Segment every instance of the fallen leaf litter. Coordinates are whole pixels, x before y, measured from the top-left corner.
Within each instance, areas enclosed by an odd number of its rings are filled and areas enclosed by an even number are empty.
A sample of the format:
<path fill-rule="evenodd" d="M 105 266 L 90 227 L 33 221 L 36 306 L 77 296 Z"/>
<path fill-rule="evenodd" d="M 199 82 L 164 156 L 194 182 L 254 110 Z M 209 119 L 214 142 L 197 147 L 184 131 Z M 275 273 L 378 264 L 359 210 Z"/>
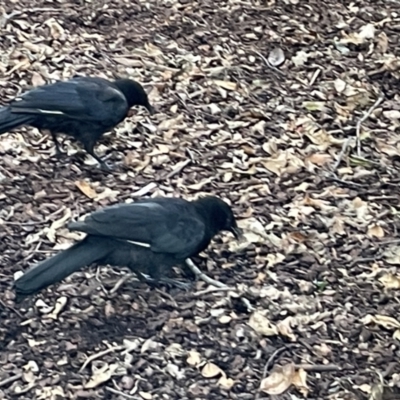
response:
<path fill-rule="evenodd" d="M 400 250 L 398 211 L 399 188 L 399 94 L 398 13 L 395 2 L 301 2 L 294 0 L 208 2 L 71 2 L 33 2 L 5 0 L 0 7 L 1 51 L 0 65 L 2 104 L 26 88 L 79 74 L 112 77 L 116 75 L 130 76 L 144 84 L 159 112 L 151 117 L 139 110 L 99 144 L 98 152 L 120 165 L 117 173 L 109 176 L 95 170 L 95 161 L 82 154 L 78 145 L 67 140 L 63 143 L 71 159 L 62 165 L 49 158 L 55 152 L 50 139 L 29 128 L 0 137 L 0 258 L 1 262 L 0 335 L 1 351 L 0 398 L 41 399 L 72 398 L 158 399 L 165 398 L 250 399 L 270 396 L 307 398 L 391 398 L 399 389 L 399 306 L 398 302 Z M 230 200 L 245 229 L 245 243 L 233 243 L 227 235 L 215 241 L 207 256 L 194 261 L 202 271 L 225 286 L 216 288 L 199 281 L 194 292 L 152 290 L 125 276 L 125 272 L 104 267 L 82 271 L 22 306 L 16 305 L 10 288 L 14 273 L 70 244 L 78 237 L 64 228 L 67 221 L 108 204 L 151 195 L 194 197 L 212 192 Z"/>

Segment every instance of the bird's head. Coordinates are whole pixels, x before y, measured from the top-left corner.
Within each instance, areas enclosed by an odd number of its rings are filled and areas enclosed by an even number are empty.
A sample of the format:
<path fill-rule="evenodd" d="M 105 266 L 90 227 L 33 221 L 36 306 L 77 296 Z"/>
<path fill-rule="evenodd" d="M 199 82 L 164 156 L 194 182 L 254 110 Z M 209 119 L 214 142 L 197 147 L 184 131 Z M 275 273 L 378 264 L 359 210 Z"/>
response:
<path fill-rule="evenodd" d="M 242 238 L 242 230 L 238 226 L 235 217 L 231 208 L 226 202 L 217 197 L 211 196 L 207 196 L 199 199 L 194 202 L 203 210 L 203 215 L 206 214 L 212 228 L 214 234 L 215 234 L 221 231 L 228 231 L 232 233 L 238 241 Z"/>
<path fill-rule="evenodd" d="M 130 79 L 117 79 L 114 83 L 118 88 L 124 95 L 127 101 L 130 108 L 135 105 L 139 105 L 145 107 L 151 115 L 155 112 L 154 108 L 151 106 L 149 101 L 148 96 L 142 85 L 135 81 Z"/>

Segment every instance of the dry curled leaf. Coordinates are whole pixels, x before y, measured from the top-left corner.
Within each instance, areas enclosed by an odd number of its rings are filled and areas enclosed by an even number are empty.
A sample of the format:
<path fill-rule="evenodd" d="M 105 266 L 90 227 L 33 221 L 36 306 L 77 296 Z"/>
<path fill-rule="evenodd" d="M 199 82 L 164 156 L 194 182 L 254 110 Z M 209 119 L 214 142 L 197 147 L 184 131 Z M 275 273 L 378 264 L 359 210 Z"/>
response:
<path fill-rule="evenodd" d="M 379 281 L 383 284 L 386 289 L 400 289 L 400 276 L 395 275 L 389 273 L 382 275 L 379 279 Z"/>
<path fill-rule="evenodd" d="M 189 365 L 194 367 L 200 364 L 201 360 L 201 354 L 195 351 L 190 351 L 187 360 L 186 360 Z"/>
<path fill-rule="evenodd" d="M 90 379 L 85 385 L 84 387 L 87 389 L 95 388 L 96 387 L 103 383 L 108 381 L 113 375 L 118 368 L 118 364 L 114 364 L 108 365 L 109 364 L 104 364 L 101 368 L 95 369 L 95 371 Z"/>
<path fill-rule="evenodd" d="M 366 325 L 373 323 L 374 323 L 385 328 L 386 329 L 396 329 L 400 328 L 400 322 L 394 318 L 389 316 L 383 315 L 375 315 L 367 314 L 362 320 L 362 322 Z"/>
<path fill-rule="evenodd" d="M 370 237 L 383 238 L 385 235 L 384 231 L 381 226 L 375 224 L 368 226 L 368 236 Z"/>
<path fill-rule="evenodd" d="M 49 314 L 48 313 L 48 317 L 53 319 L 57 319 L 60 313 L 64 308 L 67 303 L 68 299 L 66 296 L 59 297 L 56 301 L 53 311 Z"/>
<path fill-rule="evenodd" d="M 91 199 L 94 199 L 97 195 L 96 191 L 94 190 L 88 182 L 84 181 L 76 181 L 75 184 L 84 195 Z"/>
<path fill-rule="evenodd" d="M 218 385 L 219 385 L 225 390 L 231 390 L 235 383 L 235 382 L 233 379 L 225 377 L 227 376 L 222 376 L 218 381 Z"/>
<path fill-rule="evenodd" d="M 295 371 L 292 382 L 293 384 L 300 393 L 305 397 L 307 397 L 309 390 L 309 388 L 307 384 L 307 373 L 304 369 L 300 368 Z"/>
<path fill-rule="evenodd" d="M 282 367 L 280 366 L 275 369 L 270 375 L 262 380 L 260 386 L 260 390 L 272 396 L 277 396 L 282 394 L 292 385 L 295 374 L 295 369 L 294 364 L 287 364 Z"/>
<path fill-rule="evenodd" d="M 268 336 L 274 336 L 278 335 L 278 331 L 276 326 L 269 321 L 266 317 L 256 310 L 250 317 L 249 321 L 248 323 L 251 328 L 259 334 L 261 335 Z"/>
<path fill-rule="evenodd" d="M 202 376 L 205 378 L 213 378 L 218 376 L 222 374 L 223 375 L 225 375 L 223 371 L 216 365 L 214 363 L 208 362 L 209 363 L 205 364 L 201 371 Z"/>

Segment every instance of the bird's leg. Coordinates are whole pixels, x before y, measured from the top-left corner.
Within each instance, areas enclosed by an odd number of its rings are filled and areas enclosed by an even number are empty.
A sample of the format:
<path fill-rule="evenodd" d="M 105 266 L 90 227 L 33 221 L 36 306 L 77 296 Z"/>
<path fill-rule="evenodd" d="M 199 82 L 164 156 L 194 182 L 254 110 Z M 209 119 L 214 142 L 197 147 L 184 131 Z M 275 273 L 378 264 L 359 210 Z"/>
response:
<path fill-rule="evenodd" d="M 182 282 L 178 280 L 173 279 L 164 277 L 153 277 L 148 275 L 141 272 L 136 271 L 135 273 L 140 281 L 149 284 L 150 286 L 157 287 L 161 284 L 164 284 L 171 287 L 175 287 L 180 289 L 187 290 L 191 288 L 191 283 L 188 283 Z"/>
<path fill-rule="evenodd" d="M 55 132 L 51 131 L 50 132 L 50 133 L 56 148 L 56 156 L 57 158 L 61 158 L 65 153 L 63 151 L 62 152 L 57 138 L 57 134 Z"/>
<path fill-rule="evenodd" d="M 105 170 L 106 171 L 111 171 L 110 165 L 109 167 L 106 162 L 102 160 L 99 156 L 95 154 L 94 149 L 94 145 L 96 144 L 92 141 L 89 141 L 85 140 L 85 141 L 83 144 L 86 151 L 89 154 L 95 159 L 99 162 L 101 169 Z"/>
<path fill-rule="evenodd" d="M 174 279 L 163 277 L 156 279 L 150 277 L 146 275 L 142 274 L 142 277 L 144 277 L 149 285 L 157 287 L 161 284 L 164 284 L 170 287 L 174 287 L 179 289 L 188 290 L 190 289 L 192 285 L 191 283 L 183 282 Z"/>
<path fill-rule="evenodd" d="M 168 286 L 169 286 L 184 290 L 188 290 L 192 287 L 192 283 L 190 282 L 184 282 L 177 280 L 169 278 L 160 278 L 159 282 Z"/>
<path fill-rule="evenodd" d="M 199 276 L 200 275 L 196 274 L 191 268 L 190 269 L 186 262 L 182 262 L 184 263 L 180 264 L 181 270 L 185 278 L 190 279 L 188 280 L 194 281 L 198 280 Z"/>

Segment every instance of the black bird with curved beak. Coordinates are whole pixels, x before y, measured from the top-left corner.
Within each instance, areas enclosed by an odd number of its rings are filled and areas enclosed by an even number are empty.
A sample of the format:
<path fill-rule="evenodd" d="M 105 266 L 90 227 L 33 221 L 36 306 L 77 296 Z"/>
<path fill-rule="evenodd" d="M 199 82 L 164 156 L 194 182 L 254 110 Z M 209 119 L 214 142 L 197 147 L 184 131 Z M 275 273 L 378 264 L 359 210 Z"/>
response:
<path fill-rule="evenodd" d="M 138 82 L 128 79 L 118 79 L 112 82 L 102 78 L 94 77 L 75 77 L 66 81 L 58 81 L 54 83 L 37 87 L 17 97 L 6 106 L 0 108 L 0 134 L 7 132 L 15 128 L 25 125 L 31 126 L 41 130 L 46 130 L 50 131 L 55 144 L 58 157 L 62 153 L 57 138 L 58 133 L 63 133 L 80 141 L 87 152 L 99 162 L 102 168 L 109 170 L 107 165 L 94 151 L 94 146 L 104 133 L 111 130 L 126 118 L 131 107 L 137 105 L 144 106 L 151 114 L 155 111 L 150 104 L 146 92 Z"/>
<path fill-rule="evenodd" d="M 117 266 L 126 266 L 138 275 L 139 280 L 154 284 L 165 283 L 180 287 L 188 286 L 166 276 L 174 265 L 183 265 L 186 259 L 194 256 L 206 249 L 213 237 L 221 231 L 231 231 L 238 240 L 241 234 L 230 206 L 218 197 L 210 196 L 191 201 L 175 198 L 159 198 L 143 199 L 130 204 L 120 204 L 104 208 L 89 215 L 82 221 L 69 223 L 68 229 L 88 234 L 85 238 L 68 249 L 36 265 L 15 281 L 14 287 L 18 295 L 24 296 L 33 294 L 61 280 L 84 267 L 93 263 Z"/>

